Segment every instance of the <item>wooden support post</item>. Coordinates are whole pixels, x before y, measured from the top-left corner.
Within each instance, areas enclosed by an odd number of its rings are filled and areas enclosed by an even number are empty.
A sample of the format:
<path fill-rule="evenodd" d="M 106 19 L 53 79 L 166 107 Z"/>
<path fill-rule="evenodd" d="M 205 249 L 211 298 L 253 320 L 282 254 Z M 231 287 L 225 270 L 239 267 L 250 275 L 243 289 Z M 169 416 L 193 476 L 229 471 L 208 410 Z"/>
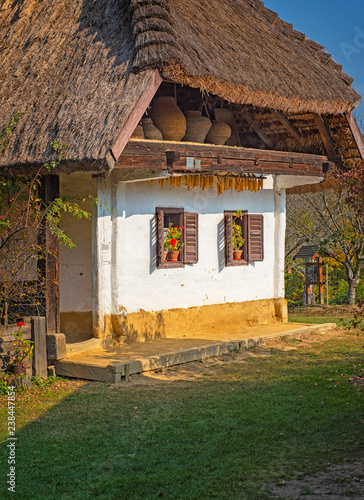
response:
<path fill-rule="evenodd" d="M 350 129 L 354 139 L 362 160 L 364 159 L 364 139 L 362 134 L 356 122 L 356 121 L 351 112 L 350 112 L 345 115 Z"/>
<path fill-rule="evenodd" d="M 324 305 L 323 286 L 323 276 L 322 261 L 322 257 L 319 257 L 318 266 L 318 270 L 319 290 L 319 303 L 320 305 Z"/>
<path fill-rule="evenodd" d="M 326 305 L 329 305 L 329 291 L 328 274 L 328 264 L 326 264 Z"/>
<path fill-rule="evenodd" d="M 33 317 L 31 320 L 31 338 L 34 343 L 33 358 L 33 375 L 42 378 L 48 378 L 47 365 L 47 357 L 46 334 L 46 319 L 43 317 Z"/>
<path fill-rule="evenodd" d="M 299 143 L 302 139 L 301 135 L 299 131 L 289 120 L 286 116 L 277 110 L 273 109 L 271 109 L 272 114 L 281 122 L 289 133 L 290 133 Z"/>
<path fill-rule="evenodd" d="M 60 325 L 59 286 L 59 242 L 45 226 L 40 230 L 39 239 L 39 244 L 42 249 L 42 257 L 38 262 L 38 268 L 39 278 L 44 280 L 46 299 L 46 324 L 47 332 L 51 333 L 55 333 L 59 332 Z M 59 176 L 51 174 L 43 177 L 39 190 L 39 195 L 44 205 L 46 205 L 59 197 Z"/>
<path fill-rule="evenodd" d="M 321 116 L 316 114 L 313 114 L 315 122 L 320 134 L 329 158 L 330 159 L 336 159 L 337 157 L 333 141 L 330 134 L 329 130 Z"/>
<path fill-rule="evenodd" d="M 245 109 L 244 108 L 241 112 L 242 117 L 245 119 L 250 126 L 253 131 L 259 136 L 268 147 L 268 148 L 273 150 L 274 149 L 274 145 L 270 138 L 266 135 L 264 131 L 255 123 L 254 118 L 251 114 L 250 112 Z"/>

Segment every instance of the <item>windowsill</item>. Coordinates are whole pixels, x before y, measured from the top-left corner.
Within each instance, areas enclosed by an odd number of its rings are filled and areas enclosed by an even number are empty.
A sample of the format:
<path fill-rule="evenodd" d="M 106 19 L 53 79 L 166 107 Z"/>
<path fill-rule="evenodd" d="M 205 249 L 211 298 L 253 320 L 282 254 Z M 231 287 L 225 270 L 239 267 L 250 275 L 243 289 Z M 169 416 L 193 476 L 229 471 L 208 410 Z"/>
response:
<path fill-rule="evenodd" d="M 182 268 L 184 267 L 184 263 L 182 262 L 168 262 L 168 261 L 163 263 L 158 266 L 158 269 L 178 268 Z"/>
<path fill-rule="evenodd" d="M 240 266 L 244 265 L 248 265 L 249 263 L 248 261 L 244 260 L 234 260 L 231 264 L 227 264 L 226 262 L 226 267 Z"/>

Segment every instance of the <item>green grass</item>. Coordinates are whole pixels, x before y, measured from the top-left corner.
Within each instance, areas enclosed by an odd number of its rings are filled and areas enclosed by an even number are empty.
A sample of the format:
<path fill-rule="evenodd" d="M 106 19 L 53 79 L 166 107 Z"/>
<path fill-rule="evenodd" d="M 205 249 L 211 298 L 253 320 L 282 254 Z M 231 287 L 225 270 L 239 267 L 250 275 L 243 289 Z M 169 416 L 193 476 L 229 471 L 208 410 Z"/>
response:
<path fill-rule="evenodd" d="M 325 338 L 319 335 L 311 341 L 288 338 L 270 348 L 263 346 L 243 354 L 233 354 L 222 364 L 200 364 L 204 379 L 169 381 L 162 380 L 145 384 L 126 384 L 116 388 L 102 384 L 56 381 L 54 385 L 37 388 L 31 393 L 17 395 L 17 414 L 16 499 L 128 499 L 132 500 L 173 499 L 233 499 L 262 500 L 271 498 L 264 486 L 265 482 L 286 479 L 296 472 L 311 474 L 325 467 L 327 462 L 338 463 L 346 458 L 355 459 L 362 454 L 364 443 L 364 414 L 363 393 L 349 381 L 353 375 L 362 373 L 364 339 L 348 332 Z M 1 450 L 0 482 L 2 489 L 6 481 L 8 451 L 4 442 Z M 2 424 L 7 419 L 4 404 L 0 416 Z M 7 438 L 6 427 L 1 424 L 2 440 Z M 2 498 L 14 497 L 5 493 Z"/>
<path fill-rule="evenodd" d="M 341 327 L 345 327 L 349 326 L 349 318 L 345 317 L 331 316 L 332 315 L 324 316 L 308 316 L 296 314 L 289 314 L 289 322 L 308 323 L 316 324 L 331 323 L 335 323 Z"/>
<path fill-rule="evenodd" d="M 349 328 L 353 327 L 351 321 L 353 320 L 355 311 L 353 306 L 343 305 L 345 306 L 319 306 L 318 305 L 311 307 L 296 307 L 289 310 L 289 322 L 310 323 L 316 324 L 329 323 L 334 323 L 340 327 Z M 359 326 L 364 329 L 364 316 Z"/>

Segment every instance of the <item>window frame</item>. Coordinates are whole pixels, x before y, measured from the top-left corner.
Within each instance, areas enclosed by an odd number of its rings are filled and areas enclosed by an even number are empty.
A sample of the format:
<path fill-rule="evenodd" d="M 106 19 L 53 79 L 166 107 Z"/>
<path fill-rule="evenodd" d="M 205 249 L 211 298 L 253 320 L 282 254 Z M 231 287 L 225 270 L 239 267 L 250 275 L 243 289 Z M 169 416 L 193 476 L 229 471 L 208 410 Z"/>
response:
<path fill-rule="evenodd" d="M 157 234 L 157 269 L 179 268 L 183 268 L 185 264 L 184 263 L 184 255 L 183 248 L 180 252 L 178 262 L 164 261 L 164 218 L 165 214 L 179 215 L 179 226 L 183 226 L 184 214 L 184 208 L 180 207 L 156 207 Z M 163 228 L 162 235 L 161 233 L 161 224 Z M 184 242 L 184 237 L 181 241 Z M 160 219 L 162 216 L 162 222 Z"/>
<path fill-rule="evenodd" d="M 240 224 L 243 228 L 243 236 L 245 240 L 243 247 L 243 252 L 241 260 L 233 260 L 233 249 L 232 232 L 233 214 L 238 210 L 224 210 L 225 234 L 225 265 L 228 267 L 246 265 L 249 263 L 248 258 L 248 249 L 247 226 L 247 220 L 248 210 L 242 210 L 243 220 L 241 224 Z M 231 237 L 228 235 L 229 231 L 228 224 L 232 225 L 231 226 Z"/>
<path fill-rule="evenodd" d="M 238 210 L 225 210 L 224 213 L 225 239 L 225 266 L 227 267 L 247 265 L 251 262 L 258 262 L 264 260 L 264 214 L 249 214 L 247 210 L 242 210 L 243 218 L 242 226 L 243 228 L 243 236 L 245 240 L 243 247 L 242 259 L 237 261 L 233 261 L 233 251 L 232 232 L 233 214 Z M 260 254 L 257 258 L 256 250 L 257 240 Z M 254 226 L 260 226 L 258 229 Z"/>

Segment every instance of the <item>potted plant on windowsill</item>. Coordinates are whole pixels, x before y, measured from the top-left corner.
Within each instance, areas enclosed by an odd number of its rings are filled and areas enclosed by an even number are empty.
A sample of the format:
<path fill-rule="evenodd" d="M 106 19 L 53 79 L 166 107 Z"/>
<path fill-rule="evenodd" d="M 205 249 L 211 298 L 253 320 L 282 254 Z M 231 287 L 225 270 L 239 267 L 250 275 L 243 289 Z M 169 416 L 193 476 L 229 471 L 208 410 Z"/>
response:
<path fill-rule="evenodd" d="M 233 214 L 232 236 L 233 244 L 233 260 L 241 260 L 242 252 L 243 252 L 242 247 L 246 241 L 243 237 L 243 230 L 241 225 L 236 222 L 237 218 L 243 220 L 242 211 L 239 210 Z"/>
<path fill-rule="evenodd" d="M 167 250 L 167 261 L 174 262 L 178 262 L 179 252 L 183 247 L 185 243 L 181 243 L 182 232 L 185 228 L 182 226 L 174 226 L 170 223 L 165 237 L 164 244 L 164 250 Z"/>
<path fill-rule="evenodd" d="M 20 330 L 21 326 L 25 326 L 25 322 L 21 321 L 16 325 L 19 327 L 19 331 L 14 334 L 14 338 L 13 345 L 14 349 L 13 360 L 10 367 L 11 372 L 16 375 L 21 374 L 26 374 L 26 365 L 23 363 L 26 358 L 32 358 L 33 354 L 34 344 L 31 340 L 25 340 L 23 334 Z"/>

